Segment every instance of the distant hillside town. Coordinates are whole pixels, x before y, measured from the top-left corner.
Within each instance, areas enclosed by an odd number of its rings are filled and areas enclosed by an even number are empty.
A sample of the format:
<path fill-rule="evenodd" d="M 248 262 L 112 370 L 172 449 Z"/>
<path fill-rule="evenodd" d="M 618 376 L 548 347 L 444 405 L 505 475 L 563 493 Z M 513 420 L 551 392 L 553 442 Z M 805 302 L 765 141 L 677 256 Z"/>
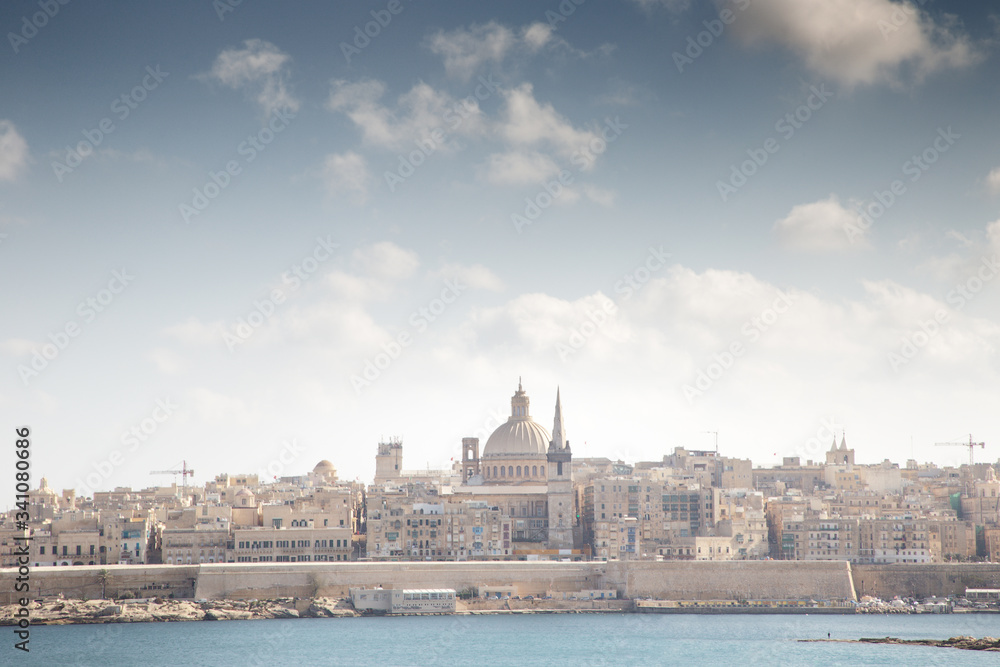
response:
<path fill-rule="evenodd" d="M 508 420 L 490 435 L 481 450 L 479 438 L 464 438 L 452 469 L 409 471 L 403 467 L 403 443 L 397 440 L 377 444 L 375 479 L 371 485 L 339 480 L 334 464 L 324 459 L 306 474 L 267 481 L 254 474 L 221 474 L 202 486 L 187 485 L 94 492 L 92 497 L 77 497 L 73 489 L 57 493 L 43 480 L 30 494 L 30 522 L 15 522 L 13 512 L 0 516 L 0 567 L 15 566 L 15 538 L 30 537 L 31 561 L 34 566 L 371 561 L 568 560 L 834 560 L 873 564 L 1000 561 L 1000 462 L 943 467 L 915 462 L 859 465 L 844 436 L 833 440 L 822 462 L 789 457 L 777 468 L 754 468 L 750 460 L 678 447 L 658 461 L 628 463 L 601 458 L 574 459 L 558 390 L 551 432 L 532 418 L 529 397 L 519 381 Z"/>

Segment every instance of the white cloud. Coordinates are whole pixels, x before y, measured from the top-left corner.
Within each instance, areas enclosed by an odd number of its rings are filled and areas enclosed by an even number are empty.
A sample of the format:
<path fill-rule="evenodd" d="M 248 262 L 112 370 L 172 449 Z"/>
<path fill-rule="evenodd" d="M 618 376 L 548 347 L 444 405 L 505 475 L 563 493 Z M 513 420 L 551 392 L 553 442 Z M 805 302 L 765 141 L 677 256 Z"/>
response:
<path fill-rule="evenodd" d="M 443 58 L 446 72 L 451 76 L 467 81 L 475 74 L 484 63 L 498 64 L 519 41 L 512 30 L 493 21 L 483 25 L 474 24 L 467 28 L 458 28 L 450 32 L 440 31 L 431 36 L 428 41 L 430 50 Z M 534 32 L 533 36 L 536 42 L 539 36 Z"/>
<path fill-rule="evenodd" d="M 405 249 L 393 243 L 384 241 L 357 249 L 352 254 L 351 263 L 353 267 L 363 275 L 378 279 L 383 279 L 395 281 L 409 279 L 420 265 L 418 255 L 413 251 Z"/>
<path fill-rule="evenodd" d="M 588 199 L 602 206 L 609 207 L 613 206 L 617 195 L 614 191 L 602 188 L 592 185 L 584 185 L 582 188 L 583 192 Z"/>
<path fill-rule="evenodd" d="M 471 265 L 447 264 L 430 275 L 442 280 L 453 279 L 470 288 L 499 292 L 505 289 L 502 280 L 488 268 L 480 264 Z"/>
<path fill-rule="evenodd" d="M 536 101 L 531 83 L 498 92 L 504 100 L 497 119 L 486 118 L 473 97 L 458 101 L 424 83 L 419 83 L 399 98 L 393 108 L 381 103 L 387 87 L 380 81 L 366 79 L 356 82 L 340 80 L 333 81 L 327 109 L 345 114 L 361 132 L 365 142 L 381 148 L 403 151 L 421 149 L 425 154 L 440 150 L 450 151 L 459 148 L 456 138 L 492 138 L 504 144 L 505 150 L 492 153 L 479 171 L 481 178 L 493 184 L 510 185 L 537 183 L 558 173 L 560 166 L 555 158 L 583 170 L 590 170 L 598 159 L 593 147 L 605 145 L 599 134 L 589 129 L 578 129 L 548 103 Z"/>
<path fill-rule="evenodd" d="M 488 65 L 496 67 L 508 59 L 517 61 L 518 57 L 537 54 L 544 51 L 566 55 L 575 58 L 588 58 L 594 56 L 606 56 L 615 48 L 609 44 L 603 44 L 591 53 L 577 49 L 556 34 L 553 27 L 545 22 L 536 22 L 517 29 L 510 28 L 494 21 L 484 24 L 475 24 L 450 31 L 439 31 L 430 36 L 426 43 L 431 52 L 442 57 L 446 72 L 451 77 L 467 82 L 475 75 L 482 72 Z"/>
<path fill-rule="evenodd" d="M 730 5 L 737 18 L 728 30 L 746 45 L 776 44 L 789 49 L 802 58 L 809 69 L 849 86 L 882 82 L 899 83 L 906 73 L 917 80 L 936 71 L 967 66 L 979 60 L 980 55 L 969 39 L 955 26 L 938 24 L 926 13 L 907 3 L 883 0 L 762 0 L 748 5 L 734 0 L 719 0 L 719 5 Z"/>
<path fill-rule="evenodd" d="M 158 347 L 152 350 L 150 354 L 150 358 L 159 371 L 167 375 L 176 375 L 187 370 L 187 365 L 183 357 L 168 348 Z"/>
<path fill-rule="evenodd" d="M 251 424 L 256 421 L 256 413 L 248 408 L 245 402 L 240 398 L 223 394 L 204 387 L 196 387 L 189 392 L 189 402 L 198 416 L 205 422 L 216 424 L 245 425 Z"/>
<path fill-rule="evenodd" d="M 301 104 L 288 89 L 288 79 L 291 57 L 269 42 L 259 39 L 249 39 L 244 42 L 244 48 L 240 49 L 233 48 L 222 51 L 216 59 L 207 78 L 213 79 L 232 89 L 242 89 L 259 104 L 266 117 L 280 110 L 297 112 Z"/>
<path fill-rule="evenodd" d="M 554 30 L 552 26 L 546 23 L 537 22 L 524 28 L 521 37 L 530 50 L 536 51 L 542 48 L 552 40 Z"/>
<path fill-rule="evenodd" d="M 431 142 L 432 150 L 448 149 L 450 136 L 476 136 L 485 130 L 483 115 L 475 98 L 456 101 L 447 94 L 439 91 L 424 83 L 417 83 L 411 90 L 399 97 L 394 110 L 379 102 L 385 93 L 385 85 L 379 81 L 366 79 L 358 82 L 339 80 L 333 81 L 327 107 L 331 111 L 344 113 L 361 130 L 364 140 L 376 146 L 394 149 L 415 148 L 414 141 Z M 432 135 L 436 129 L 442 141 L 436 141 Z"/>
<path fill-rule="evenodd" d="M 987 226 L 986 235 L 991 247 L 994 252 L 1000 252 L 1000 219 L 991 223 Z"/>
<path fill-rule="evenodd" d="M 945 232 L 945 236 L 954 240 L 962 246 L 967 248 L 973 246 L 973 241 L 959 231 L 952 229 L 950 229 Z"/>
<path fill-rule="evenodd" d="M 560 169 L 558 164 L 549 156 L 535 151 L 522 151 L 516 150 L 511 152 L 492 154 L 488 160 L 485 179 L 490 183 L 498 185 L 512 185 L 537 184 L 559 173 Z"/>
<path fill-rule="evenodd" d="M 359 202 L 363 202 L 367 196 L 367 191 L 370 175 L 364 157 L 352 151 L 343 153 L 326 155 L 321 173 L 326 191 L 331 194 L 348 193 L 353 194 Z"/>
<path fill-rule="evenodd" d="M 986 178 L 986 184 L 991 193 L 995 194 L 1000 193 L 1000 167 L 996 167 L 990 171 Z"/>
<path fill-rule="evenodd" d="M 198 346 L 220 345 L 223 341 L 223 337 L 226 332 L 224 324 L 220 321 L 204 323 L 193 316 L 184 321 L 166 328 L 163 332 L 168 336 L 185 344 Z"/>
<path fill-rule="evenodd" d="M 385 300 L 391 296 L 413 276 L 420 264 L 419 259 L 415 252 L 403 248 L 391 242 L 381 242 L 355 249 L 350 256 L 350 271 L 336 270 L 327 275 L 326 280 L 337 296 L 355 302 Z"/>
<path fill-rule="evenodd" d="M 601 138 L 593 131 L 576 129 L 570 122 L 557 112 L 551 104 L 538 102 L 534 97 L 532 84 L 525 83 L 515 88 L 503 92 L 505 104 L 498 126 L 498 134 L 507 141 L 515 146 L 524 147 L 547 146 L 564 159 L 578 159 L 583 170 L 591 168 L 595 161 L 593 155 L 585 149 L 593 142 Z"/>
<path fill-rule="evenodd" d="M 862 227 L 863 222 L 858 213 L 844 208 L 834 194 L 828 198 L 811 203 L 794 206 L 788 215 L 775 223 L 773 230 L 784 244 L 794 249 L 809 251 L 841 251 L 853 248 L 867 247 L 867 231 Z"/>
<path fill-rule="evenodd" d="M 28 164 L 28 146 L 26 141 L 20 134 L 12 122 L 8 120 L 0 120 L 0 181 L 12 181 L 16 179 Z"/>
<path fill-rule="evenodd" d="M 12 356 L 19 356 L 28 355 L 45 344 L 42 342 L 19 338 L 12 338 L 0 342 L 0 349 L 2 349 Z"/>

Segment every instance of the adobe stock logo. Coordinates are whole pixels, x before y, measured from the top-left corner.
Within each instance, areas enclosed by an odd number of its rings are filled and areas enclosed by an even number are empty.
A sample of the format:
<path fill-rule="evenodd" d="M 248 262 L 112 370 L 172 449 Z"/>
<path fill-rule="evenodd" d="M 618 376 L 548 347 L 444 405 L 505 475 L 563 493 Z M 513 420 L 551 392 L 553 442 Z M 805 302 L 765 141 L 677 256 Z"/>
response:
<path fill-rule="evenodd" d="M 782 145 L 780 140 L 772 136 L 763 141 L 761 148 L 747 148 L 746 153 L 750 158 L 738 163 L 731 164 L 728 180 L 717 180 L 716 187 L 722 201 L 725 202 L 734 195 L 762 168 L 766 165 L 770 158 L 779 151 Z M 808 95 L 803 103 L 792 111 L 785 114 L 774 123 L 774 130 L 780 134 L 786 143 L 835 95 L 822 84 L 810 86 Z"/>
<path fill-rule="evenodd" d="M 888 362 L 893 371 L 898 372 L 902 366 L 908 365 L 917 355 L 919 351 L 930 344 L 931 340 L 935 338 L 951 320 L 951 313 L 943 309 L 938 309 L 932 318 L 918 322 L 918 327 L 906 333 L 902 339 L 898 351 L 888 353 Z M 990 258 L 982 257 L 975 273 L 949 291 L 946 297 L 947 304 L 953 306 L 955 312 L 961 312 L 984 288 L 991 281 L 1000 273 L 1000 262 L 995 255 Z"/>
<path fill-rule="evenodd" d="M 42 10 L 34 13 L 30 18 L 23 15 L 20 33 L 9 32 L 7 36 L 15 54 L 19 53 L 20 48 L 37 35 L 39 30 L 48 25 L 49 20 L 55 17 L 60 12 L 60 7 L 68 4 L 70 0 L 39 0 L 37 6 Z"/>
<path fill-rule="evenodd" d="M 736 339 L 724 350 L 714 355 L 711 362 L 703 369 L 699 369 L 694 384 L 684 384 L 682 391 L 689 404 L 693 405 L 696 398 L 700 397 L 718 381 L 736 364 L 736 360 L 744 355 L 749 348 L 741 339 Z M 794 304 L 789 294 L 779 291 L 771 306 L 762 310 L 760 314 L 744 322 L 739 331 L 748 343 L 755 343 L 778 322 L 782 315 L 786 314 Z"/>
<path fill-rule="evenodd" d="M 683 73 L 685 66 L 693 64 L 695 60 L 703 54 L 705 50 L 712 46 L 717 39 L 722 36 L 727 26 L 734 24 L 738 15 L 728 8 L 723 8 L 716 19 L 702 21 L 706 29 L 692 36 L 688 36 L 684 53 L 677 51 L 673 52 L 672 57 L 679 72 Z M 750 4 L 750 0 L 735 0 L 735 5 L 739 11 L 745 10 Z"/>
<path fill-rule="evenodd" d="M 347 63 L 350 64 L 353 57 L 361 54 L 362 50 L 368 47 L 372 41 L 380 35 L 383 29 L 388 27 L 396 15 L 401 14 L 404 8 L 399 0 L 389 0 L 385 8 L 380 10 L 371 10 L 370 14 L 373 19 L 364 24 L 363 29 L 361 25 L 355 25 L 353 33 L 353 45 L 343 41 L 338 44 Z"/>
<path fill-rule="evenodd" d="M 62 329 L 48 335 L 49 342 L 33 350 L 29 366 L 22 364 L 18 365 L 17 370 L 23 384 L 27 387 L 31 381 L 47 369 L 83 330 L 82 325 L 74 318 L 63 324 Z M 77 305 L 76 312 L 84 324 L 89 324 L 97 318 L 98 314 L 104 312 L 135 278 L 124 269 L 113 271 L 111 280 L 93 296 L 86 298 Z"/>
<path fill-rule="evenodd" d="M 51 165 L 58 182 L 62 183 L 65 176 L 75 170 L 88 157 L 94 154 L 103 141 L 117 129 L 114 120 L 110 117 L 104 117 L 94 125 L 93 129 L 84 129 L 80 132 L 85 138 L 74 146 L 66 146 L 63 161 L 53 161 Z M 138 106 L 169 76 L 169 72 L 163 72 L 158 64 L 154 67 L 149 65 L 145 69 L 146 73 L 142 80 L 129 91 L 114 99 L 110 105 L 110 111 L 116 115 L 119 121 L 125 121 Z"/>
<path fill-rule="evenodd" d="M 414 343 L 416 335 L 424 333 L 465 291 L 469 287 L 457 278 L 445 280 L 439 296 L 430 300 L 427 304 L 412 312 L 408 320 L 413 332 L 403 329 L 395 337 L 381 344 L 382 351 L 375 354 L 372 358 L 366 359 L 362 371 L 351 375 L 350 381 L 356 395 L 360 395 L 364 389 L 372 385 L 407 348 Z"/>

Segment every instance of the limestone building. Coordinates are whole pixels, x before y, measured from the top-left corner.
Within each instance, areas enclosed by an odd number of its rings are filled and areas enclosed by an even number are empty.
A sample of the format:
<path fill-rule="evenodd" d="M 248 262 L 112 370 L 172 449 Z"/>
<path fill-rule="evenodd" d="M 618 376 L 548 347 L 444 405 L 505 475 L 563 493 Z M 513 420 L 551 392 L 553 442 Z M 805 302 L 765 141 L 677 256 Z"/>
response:
<path fill-rule="evenodd" d="M 455 465 L 455 475 L 415 476 L 402 472 L 402 447 L 398 442 L 380 443 L 376 460 L 376 482 L 368 492 L 367 556 L 382 559 L 409 558 L 440 560 L 582 557 L 577 528 L 577 502 L 574 488 L 572 451 L 565 432 L 560 393 L 557 389 L 552 435 L 531 417 L 529 397 L 520 382 L 511 400 L 511 412 L 508 420 L 493 431 L 480 452 L 478 438 L 467 437 L 462 440 L 461 460 Z"/>
<path fill-rule="evenodd" d="M 486 506 L 497 508 L 511 519 L 513 555 L 570 555 L 577 543 L 577 503 L 573 485 L 572 452 L 566 435 L 560 393 L 557 389 L 552 435 L 531 417 L 530 399 L 519 380 L 518 388 L 511 399 L 511 413 L 507 421 L 494 430 L 478 459 L 478 441 L 472 437 L 463 439 L 463 484 L 452 491 L 456 498 L 484 501 Z"/>

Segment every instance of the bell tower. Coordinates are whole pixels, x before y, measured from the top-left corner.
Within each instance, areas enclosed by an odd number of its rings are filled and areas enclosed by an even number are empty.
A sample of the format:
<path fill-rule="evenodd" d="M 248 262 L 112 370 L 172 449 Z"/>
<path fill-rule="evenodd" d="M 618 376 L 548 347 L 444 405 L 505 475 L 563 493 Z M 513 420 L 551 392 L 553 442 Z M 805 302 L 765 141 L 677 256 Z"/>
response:
<path fill-rule="evenodd" d="M 463 482 L 467 483 L 470 478 L 481 473 L 480 472 L 479 445 L 479 439 L 474 437 L 467 437 L 462 439 L 463 451 L 462 459 L 463 469 Z"/>
<path fill-rule="evenodd" d="M 569 442 L 565 436 L 560 394 L 558 387 L 552 436 L 546 456 L 547 460 L 547 472 L 548 538 L 548 549 L 572 549 L 574 545 L 573 532 L 576 518 L 572 474 L 572 455 Z"/>

